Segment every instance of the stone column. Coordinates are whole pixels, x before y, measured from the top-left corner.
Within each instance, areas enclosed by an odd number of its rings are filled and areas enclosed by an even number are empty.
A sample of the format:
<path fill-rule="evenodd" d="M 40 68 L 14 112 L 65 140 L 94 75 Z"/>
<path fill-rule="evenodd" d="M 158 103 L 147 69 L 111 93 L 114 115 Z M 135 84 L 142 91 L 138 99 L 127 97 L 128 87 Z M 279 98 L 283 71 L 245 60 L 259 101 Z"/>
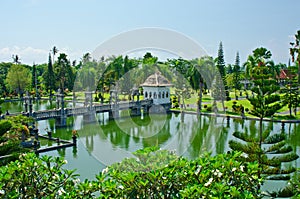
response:
<path fill-rule="evenodd" d="M 56 118 L 56 126 L 61 127 L 66 126 L 67 124 L 67 117 L 65 113 L 64 104 L 64 94 L 60 92 L 60 89 L 58 89 L 58 93 L 56 95 L 56 104 L 57 102 L 56 106 L 58 110 L 60 107 L 60 116 Z M 59 106 L 60 104 L 61 106 L 61 107 Z"/>
<path fill-rule="evenodd" d="M 33 108 L 32 99 L 29 95 L 29 116 L 32 116 Z"/>
<path fill-rule="evenodd" d="M 111 110 L 109 112 L 109 119 L 114 119 L 119 118 L 119 110 L 118 99 L 118 95 L 117 91 L 113 90 L 111 91 L 110 92 L 110 102 Z"/>
<path fill-rule="evenodd" d="M 92 96 L 93 92 L 88 91 L 86 92 L 85 93 L 85 103 L 87 106 L 87 110 L 85 114 L 83 116 L 84 122 L 91 123 L 91 122 L 95 122 L 96 120 L 95 113 L 96 115 L 95 109 L 93 105 L 93 98 Z"/>

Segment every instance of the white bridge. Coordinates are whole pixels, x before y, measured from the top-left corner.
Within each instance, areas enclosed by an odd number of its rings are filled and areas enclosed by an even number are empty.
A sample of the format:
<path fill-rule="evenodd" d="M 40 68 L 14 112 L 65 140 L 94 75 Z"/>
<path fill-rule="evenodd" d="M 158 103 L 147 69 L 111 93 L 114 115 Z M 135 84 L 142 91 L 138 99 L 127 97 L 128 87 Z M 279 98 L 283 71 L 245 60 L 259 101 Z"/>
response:
<path fill-rule="evenodd" d="M 132 115 L 141 115 L 141 109 L 143 109 L 144 113 L 148 112 L 150 107 L 154 104 L 152 99 L 146 99 L 146 100 L 123 102 L 106 104 L 102 104 L 89 106 L 80 107 L 52 109 L 53 110 L 46 110 L 27 112 L 17 113 L 11 114 L 11 116 L 16 115 L 22 114 L 26 116 L 29 116 L 33 118 L 37 121 L 42 120 L 52 119 L 56 119 L 57 125 L 62 126 L 66 126 L 66 118 L 73 116 L 82 115 L 86 117 L 93 121 L 96 113 L 109 112 L 110 119 L 119 117 L 119 110 L 126 110 L 130 109 Z"/>

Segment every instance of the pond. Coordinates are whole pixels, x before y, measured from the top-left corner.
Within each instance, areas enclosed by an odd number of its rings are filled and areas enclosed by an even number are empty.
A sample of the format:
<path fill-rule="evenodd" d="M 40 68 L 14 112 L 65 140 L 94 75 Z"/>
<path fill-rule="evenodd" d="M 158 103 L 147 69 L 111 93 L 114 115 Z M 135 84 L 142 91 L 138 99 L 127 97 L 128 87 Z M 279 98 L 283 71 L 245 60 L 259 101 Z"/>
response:
<path fill-rule="evenodd" d="M 73 129 L 77 130 L 79 136 L 77 148 L 67 148 L 40 154 L 45 155 L 59 156 L 65 158 L 69 163 L 65 166 L 69 169 L 76 169 L 80 176 L 81 180 L 87 179 L 94 179 L 97 174 L 108 165 L 120 161 L 126 157 L 132 157 L 131 153 L 139 149 L 150 146 L 158 146 L 163 149 L 175 150 L 178 155 L 182 155 L 191 159 L 198 157 L 205 152 L 209 152 L 213 155 L 222 153 L 226 153 L 229 149 L 228 141 L 235 138 L 231 135 L 236 131 L 241 131 L 254 132 L 258 130 L 258 121 L 251 120 L 231 119 L 228 122 L 227 118 L 219 117 L 198 116 L 193 114 L 172 113 L 167 115 L 150 115 L 139 117 L 130 117 L 124 112 L 122 117 L 117 120 L 109 120 L 108 113 L 102 113 L 95 115 L 98 122 L 91 124 L 84 124 L 82 116 L 71 117 L 67 119 L 68 126 L 63 128 L 55 128 L 55 120 L 46 120 L 37 122 L 37 126 L 40 134 L 46 134 L 45 128 L 52 129 L 54 137 L 58 137 L 67 140 L 71 140 Z M 287 135 L 289 143 L 298 155 L 300 151 L 300 124 L 285 124 L 284 129 Z M 281 132 L 282 128 L 281 123 L 263 122 L 264 128 L 269 128 L 275 133 Z M 282 186 L 284 182 L 266 182 L 264 189 L 272 190 Z M 288 164 L 294 166 L 299 167 L 300 159 Z M 38 107 L 48 107 L 50 102 L 42 102 Z M 12 104 L 9 108 L 13 108 Z M 18 103 L 15 104 L 20 107 Z"/>

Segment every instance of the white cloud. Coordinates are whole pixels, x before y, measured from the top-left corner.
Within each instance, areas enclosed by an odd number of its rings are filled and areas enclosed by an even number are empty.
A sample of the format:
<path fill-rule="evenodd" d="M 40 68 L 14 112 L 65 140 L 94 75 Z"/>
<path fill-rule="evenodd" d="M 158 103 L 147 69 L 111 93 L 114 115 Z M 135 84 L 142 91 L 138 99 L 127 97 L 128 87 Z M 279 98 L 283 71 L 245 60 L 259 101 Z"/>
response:
<path fill-rule="evenodd" d="M 0 61 L 5 62 L 11 62 L 12 60 L 12 55 L 18 55 L 20 59 L 21 63 L 28 64 L 32 64 L 33 62 L 38 63 L 42 63 L 47 62 L 47 56 L 49 52 L 49 51 L 43 49 L 39 49 L 31 47 L 23 47 L 16 46 L 12 47 L 7 47 L 0 49 Z"/>
<path fill-rule="evenodd" d="M 29 46 L 25 47 L 13 46 L 15 47 L 5 47 L 1 49 L 0 50 L 0 62 L 12 62 L 12 55 L 18 55 L 21 62 L 22 63 L 26 64 L 31 65 L 34 63 L 38 64 L 47 63 L 48 61 L 48 56 L 50 52 L 50 50 L 35 48 Z M 73 51 L 68 48 L 60 48 L 58 53 L 66 53 L 71 61 L 76 60 L 74 59 L 78 59 L 84 54 L 81 52 Z"/>

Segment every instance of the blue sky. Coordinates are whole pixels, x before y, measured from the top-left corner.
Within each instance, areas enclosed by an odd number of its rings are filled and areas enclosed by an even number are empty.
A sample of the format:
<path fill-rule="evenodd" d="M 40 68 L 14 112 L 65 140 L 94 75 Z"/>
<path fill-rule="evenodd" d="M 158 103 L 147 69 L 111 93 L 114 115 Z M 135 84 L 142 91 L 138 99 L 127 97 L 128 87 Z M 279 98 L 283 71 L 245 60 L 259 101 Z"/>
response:
<path fill-rule="evenodd" d="M 293 36 L 300 27 L 299 12 L 300 0 L 253 0 L 249 1 L 235 0 L 188 0 L 184 1 L 174 0 L 154 0 L 150 1 L 136 0 L 112 0 L 108 1 L 100 0 L 0 0 L 0 7 L 0 61 L 11 61 L 12 54 L 18 54 L 22 62 L 27 64 L 47 62 L 50 49 L 55 46 L 62 52 L 66 52 L 71 60 L 79 60 L 84 53 L 93 51 L 102 43 L 118 34 L 135 29 L 147 27 L 164 28 L 180 32 L 196 41 L 206 50 L 209 55 L 216 56 L 220 41 L 223 42 L 226 63 L 233 63 L 238 50 L 243 63 L 254 48 L 263 46 L 271 50 L 276 63 L 280 62 L 287 63 L 289 58 L 289 42 L 293 40 Z"/>

